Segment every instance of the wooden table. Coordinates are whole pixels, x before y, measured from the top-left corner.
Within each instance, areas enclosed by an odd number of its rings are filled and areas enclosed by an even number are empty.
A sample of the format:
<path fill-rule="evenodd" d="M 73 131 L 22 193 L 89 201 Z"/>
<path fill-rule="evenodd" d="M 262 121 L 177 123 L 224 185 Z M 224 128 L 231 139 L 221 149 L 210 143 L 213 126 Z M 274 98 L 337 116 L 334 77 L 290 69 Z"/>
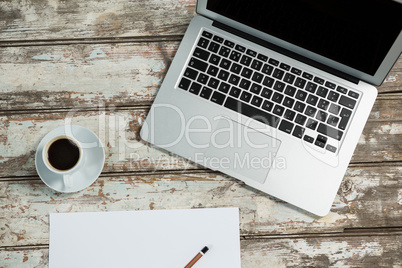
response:
<path fill-rule="evenodd" d="M 234 179 L 200 167 L 140 142 L 139 131 L 191 18 L 195 15 L 195 0 L 79 1 L 39 1 L 0 1 L 0 267 L 42 267 L 48 264 L 49 230 L 48 215 L 55 212 L 110 211 L 226 207 L 239 207 L 242 261 L 243 267 L 353 266 L 378 267 L 402 267 L 402 58 L 398 61 L 380 88 L 378 98 L 330 212 L 326 217 L 319 218 L 253 189 Z M 89 188 L 74 194 L 62 194 L 47 188 L 37 175 L 34 165 L 35 150 L 40 140 L 51 130 L 66 123 L 71 123 L 88 127 L 98 135 L 105 146 L 106 160 L 101 177 Z"/>

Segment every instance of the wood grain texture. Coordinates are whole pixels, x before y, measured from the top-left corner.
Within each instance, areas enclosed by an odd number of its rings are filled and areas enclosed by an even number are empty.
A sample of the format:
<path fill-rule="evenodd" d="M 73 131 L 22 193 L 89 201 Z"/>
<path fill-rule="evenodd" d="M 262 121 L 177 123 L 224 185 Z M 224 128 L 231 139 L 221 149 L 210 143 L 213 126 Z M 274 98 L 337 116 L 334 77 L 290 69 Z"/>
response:
<path fill-rule="evenodd" d="M 78 108 L 67 111 L 56 111 L 49 113 L 13 114 L 0 116 L 0 173 L 0 177 L 37 175 L 34 165 L 34 157 L 36 149 L 40 141 L 50 130 L 65 124 L 73 124 L 85 126 L 93 131 L 98 135 L 105 147 L 106 157 L 104 172 L 171 170 L 195 168 L 200 168 L 182 158 L 173 156 L 169 153 L 144 144 L 140 139 L 139 132 L 147 114 L 147 109 L 116 109 L 112 106 L 100 106 L 96 112 L 96 106 L 90 111 Z M 398 161 L 402 160 L 402 112 L 399 108 L 402 104 L 402 98 L 398 95 L 394 98 L 378 99 L 375 107 L 362 135 L 351 162 L 375 162 Z"/>
<path fill-rule="evenodd" d="M 0 48 L 0 110 L 41 109 L 57 108 L 92 107 L 100 103 L 111 104 L 118 106 L 130 106 L 142 104 L 151 104 L 177 50 L 179 42 L 149 42 L 102 44 L 83 44 L 51 46 L 6 47 Z M 390 93 L 401 92 L 402 57 L 379 89 L 379 93 Z"/>
<path fill-rule="evenodd" d="M 374 236 L 362 236 L 338 238 L 315 237 L 317 238 L 273 239 L 247 240 L 241 240 L 241 263 L 243 268 L 260 268 L 273 267 L 277 268 L 286 267 L 402 267 L 402 235 L 388 236 Z M 23 268 L 46 267 L 48 264 L 48 259 L 49 249 L 45 246 L 38 248 L 8 249 L 0 250 L 0 258 L 4 259 L 2 267 L 7 268 L 11 268 L 18 267 Z"/>
<path fill-rule="evenodd" d="M 221 207 L 240 207 L 240 235 L 260 235 L 308 233 L 341 232 L 346 228 L 379 227 L 385 226 L 390 227 L 399 226 L 402 220 L 402 167 L 390 165 L 386 167 L 374 166 L 349 168 L 329 215 L 321 218 L 301 210 L 291 205 L 247 186 L 242 182 L 214 173 L 197 173 L 113 176 L 100 177 L 93 185 L 78 193 L 64 194 L 50 190 L 41 180 L 0 181 L 0 208 L 2 212 L 0 219 L 0 244 L 6 246 L 48 244 L 48 214 L 61 212 L 137 210 L 202 208 Z"/>
<path fill-rule="evenodd" d="M 182 35 L 191 19 L 195 14 L 195 0 L 134 0 L 128 1 L 124 0 L 80 1 L 36 0 L 29 0 L 25 1 L 0 1 L 0 40 L 28 40 L 90 38 L 138 36 L 173 35 Z"/>

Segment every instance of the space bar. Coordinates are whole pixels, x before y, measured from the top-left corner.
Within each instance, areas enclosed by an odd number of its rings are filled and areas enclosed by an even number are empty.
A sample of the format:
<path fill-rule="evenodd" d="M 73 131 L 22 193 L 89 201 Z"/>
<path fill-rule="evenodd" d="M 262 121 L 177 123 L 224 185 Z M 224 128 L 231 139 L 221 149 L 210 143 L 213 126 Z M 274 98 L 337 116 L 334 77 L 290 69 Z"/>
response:
<path fill-rule="evenodd" d="M 249 105 L 239 101 L 230 97 L 228 97 L 224 105 L 226 107 L 232 110 L 240 113 L 244 115 L 252 118 L 258 121 L 268 125 L 275 128 L 279 125 L 280 118 L 276 116 L 255 108 Z"/>

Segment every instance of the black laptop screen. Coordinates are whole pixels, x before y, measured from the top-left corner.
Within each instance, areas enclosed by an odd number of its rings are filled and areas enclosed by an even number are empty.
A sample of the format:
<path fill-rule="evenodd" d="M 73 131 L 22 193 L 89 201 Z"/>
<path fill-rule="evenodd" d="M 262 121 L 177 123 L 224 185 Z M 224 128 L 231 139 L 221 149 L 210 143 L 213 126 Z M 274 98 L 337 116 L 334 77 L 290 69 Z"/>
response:
<path fill-rule="evenodd" d="M 374 75 L 402 29 L 402 4 L 391 0 L 253 0 L 208 0 L 207 9 L 298 46 L 368 74 Z"/>

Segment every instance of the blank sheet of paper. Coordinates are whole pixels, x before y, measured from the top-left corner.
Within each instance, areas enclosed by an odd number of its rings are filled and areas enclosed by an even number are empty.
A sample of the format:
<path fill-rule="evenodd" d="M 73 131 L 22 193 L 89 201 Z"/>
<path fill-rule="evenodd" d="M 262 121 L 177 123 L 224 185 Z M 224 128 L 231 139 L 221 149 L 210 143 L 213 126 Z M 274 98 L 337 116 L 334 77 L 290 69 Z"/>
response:
<path fill-rule="evenodd" d="M 147 211 L 121 212 L 60 213 L 50 214 L 50 237 L 49 268 L 108 267 L 153 268 L 182 268 L 205 246 L 209 246 L 209 251 L 195 264 L 193 268 L 203 268 L 225 267 L 232 268 L 241 267 L 240 258 L 239 213 L 238 208 L 214 208 L 210 209 L 159 210 Z"/>

